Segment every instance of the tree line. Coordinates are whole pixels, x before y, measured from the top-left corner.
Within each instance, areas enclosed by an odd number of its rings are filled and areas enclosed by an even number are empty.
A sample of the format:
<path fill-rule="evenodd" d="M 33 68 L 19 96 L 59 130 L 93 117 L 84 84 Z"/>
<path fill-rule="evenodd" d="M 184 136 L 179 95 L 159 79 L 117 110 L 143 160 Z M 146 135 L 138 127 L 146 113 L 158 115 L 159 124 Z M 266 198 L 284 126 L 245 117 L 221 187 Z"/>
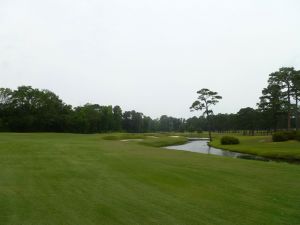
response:
<path fill-rule="evenodd" d="M 256 130 L 263 130 L 268 131 L 280 129 L 298 129 L 299 125 L 300 74 L 300 72 L 291 67 L 284 67 L 269 75 L 268 86 L 262 90 L 262 94 L 256 108 L 247 107 L 240 109 L 238 113 L 224 114 L 214 114 L 211 112 L 205 111 L 207 115 L 187 119 L 171 117 L 164 115 L 157 119 L 152 118 L 134 110 L 128 111 L 122 111 L 121 106 L 104 106 L 97 104 L 86 104 L 83 106 L 74 107 L 65 103 L 54 93 L 48 90 L 41 90 L 33 88 L 30 86 L 22 86 L 14 90 L 7 88 L 0 88 L 0 131 L 25 132 L 61 132 L 84 133 L 117 132 L 121 131 L 134 133 L 151 132 L 198 132 L 210 130 L 216 132 L 239 131 L 246 131 L 253 134 Z M 194 107 L 204 107 L 196 101 Z M 208 123 L 207 114 L 210 118 Z"/>
<path fill-rule="evenodd" d="M 85 104 L 84 106 L 74 107 L 65 103 L 54 93 L 48 90 L 41 90 L 33 88 L 30 86 L 22 86 L 14 90 L 7 88 L 0 88 L 0 131 L 25 132 L 61 132 L 84 133 L 116 132 L 121 131 L 137 133 L 146 132 L 154 132 L 159 131 L 168 132 L 175 131 L 180 132 L 185 130 L 183 126 L 184 120 L 171 117 L 165 116 L 155 120 L 141 113 L 134 110 L 123 112 L 120 106 L 102 106 L 98 104 Z"/>
<path fill-rule="evenodd" d="M 299 106 L 298 104 L 300 96 L 300 71 L 295 70 L 293 67 L 284 67 L 269 75 L 268 83 L 267 87 L 263 89 L 258 106 L 260 111 L 264 112 L 270 116 L 270 122 L 272 123 L 272 127 L 275 131 L 279 128 L 284 128 L 280 124 L 282 117 L 286 117 L 287 131 L 294 127 L 298 131 L 299 121 Z"/>
<path fill-rule="evenodd" d="M 214 115 L 212 109 L 211 111 L 210 106 L 215 105 L 222 97 L 217 95 L 217 92 L 213 92 L 208 89 L 204 88 L 197 92 L 199 95 L 198 100 L 194 102 L 190 109 L 197 110 L 204 111 L 204 115 L 199 118 L 195 117 L 187 120 L 187 127 L 190 131 L 202 129 L 204 130 L 221 132 L 232 131 L 249 131 L 252 135 L 256 131 L 262 130 L 271 131 L 275 131 L 279 129 L 284 129 L 289 130 L 293 129 L 298 130 L 299 126 L 299 111 L 300 89 L 300 71 L 295 70 L 293 67 L 282 67 L 277 71 L 270 74 L 268 81 L 268 86 L 262 90 L 262 95 L 259 102 L 256 109 L 249 107 L 240 109 L 238 113 L 234 114 L 220 114 Z"/>

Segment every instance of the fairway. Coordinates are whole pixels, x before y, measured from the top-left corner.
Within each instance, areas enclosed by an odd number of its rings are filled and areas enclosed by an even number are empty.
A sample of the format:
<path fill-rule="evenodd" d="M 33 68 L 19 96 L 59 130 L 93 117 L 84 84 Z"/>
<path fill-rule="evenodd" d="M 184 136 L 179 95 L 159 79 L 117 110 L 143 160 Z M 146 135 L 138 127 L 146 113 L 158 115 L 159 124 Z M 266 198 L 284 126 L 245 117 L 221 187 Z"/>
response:
<path fill-rule="evenodd" d="M 278 224 L 295 225 L 300 224 L 300 166 L 285 163 L 265 162 L 227 158 L 181 151 L 172 151 L 140 144 L 136 142 L 124 142 L 117 140 L 103 140 L 103 135 L 47 134 L 25 134 L 3 133 L 0 136 L 0 224 L 7 225 L 72 225 L 113 224 L 140 225 L 144 224 L 179 225 L 224 224 L 263 225 Z M 154 141 L 160 142 L 162 138 L 158 138 Z"/>

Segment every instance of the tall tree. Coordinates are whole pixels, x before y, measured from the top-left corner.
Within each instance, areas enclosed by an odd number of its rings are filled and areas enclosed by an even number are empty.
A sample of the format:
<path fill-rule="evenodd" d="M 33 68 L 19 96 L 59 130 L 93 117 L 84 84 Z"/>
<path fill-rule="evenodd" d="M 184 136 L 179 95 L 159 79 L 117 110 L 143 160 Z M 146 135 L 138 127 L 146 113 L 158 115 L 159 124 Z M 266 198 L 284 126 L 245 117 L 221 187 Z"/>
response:
<path fill-rule="evenodd" d="M 281 87 L 277 84 L 269 84 L 267 88 L 264 88 L 262 92 L 262 96 L 260 98 L 260 102 L 258 105 L 260 110 L 264 112 L 266 112 L 270 114 L 272 118 L 273 129 L 276 131 L 277 130 L 278 118 L 279 115 L 282 114 L 285 103 L 285 101 L 283 95 L 281 91 Z"/>
<path fill-rule="evenodd" d="M 102 132 L 106 132 L 114 130 L 113 129 L 113 124 L 114 126 L 113 119 L 113 107 L 111 106 L 100 106 L 100 111 L 99 109 L 100 115 L 100 121 L 101 127 L 100 131 Z"/>
<path fill-rule="evenodd" d="M 123 114 L 123 129 L 128 132 L 137 133 L 138 133 L 142 132 L 143 128 L 143 114 L 133 110 L 131 111 L 125 111 Z"/>
<path fill-rule="evenodd" d="M 195 101 L 190 108 L 193 112 L 194 110 L 199 111 L 204 111 L 203 114 L 204 115 L 206 116 L 208 122 L 208 126 L 209 136 L 210 141 L 212 141 L 211 128 L 211 122 L 210 117 L 213 113 L 211 107 L 217 104 L 222 97 L 217 94 L 219 93 L 210 90 L 206 88 L 203 88 L 196 93 L 200 96 L 198 96 L 198 100 Z"/>
<path fill-rule="evenodd" d="M 0 88 L 0 103 L 1 105 L 8 104 L 11 99 L 12 95 L 12 90 L 8 88 Z"/>
<path fill-rule="evenodd" d="M 9 110 L 9 106 L 12 100 L 12 93 L 13 93 L 11 89 L 5 88 L 0 88 L 0 130 L 5 130 L 7 126 L 7 118 L 11 112 Z"/>
<path fill-rule="evenodd" d="M 294 78 L 296 72 L 294 68 L 292 67 L 283 67 L 279 69 L 279 71 L 272 73 L 269 76 L 269 84 L 275 84 L 280 86 L 282 92 L 287 104 L 285 105 L 287 113 L 287 129 L 290 130 L 291 128 L 291 121 L 292 101 L 292 97 L 293 97 L 292 93 L 292 89 L 293 83 L 292 85 L 293 76 Z"/>
<path fill-rule="evenodd" d="M 201 132 L 203 129 L 203 124 L 201 122 L 200 118 L 199 118 L 195 116 L 186 120 L 185 129 L 190 132 L 196 132 L 194 131 Z"/>
<path fill-rule="evenodd" d="M 122 110 L 120 106 L 114 106 L 113 109 L 113 130 L 116 131 L 121 131 L 122 127 Z"/>
<path fill-rule="evenodd" d="M 256 127 L 256 110 L 252 108 L 249 107 L 240 109 L 237 114 L 239 129 L 244 130 L 244 131 L 247 130 L 251 131 L 251 134 L 254 135 L 254 131 Z"/>
<path fill-rule="evenodd" d="M 298 130 L 299 126 L 299 108 L 298 104 L 300 99 L 300 71 L 296 71 L 296 72 L 292 78 L 292 93 L 294 97 L 295 101 L 295 112 L 296 126 L 296 130 Z"/>

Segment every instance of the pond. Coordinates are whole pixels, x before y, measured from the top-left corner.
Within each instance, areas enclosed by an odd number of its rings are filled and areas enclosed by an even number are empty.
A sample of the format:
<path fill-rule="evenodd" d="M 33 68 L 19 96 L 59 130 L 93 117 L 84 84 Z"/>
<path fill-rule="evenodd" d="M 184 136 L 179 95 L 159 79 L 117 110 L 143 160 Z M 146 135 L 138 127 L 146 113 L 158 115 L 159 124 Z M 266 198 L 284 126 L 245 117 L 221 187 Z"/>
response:
<path fill-rule="evenodd" d="M 265 161 L 271 161 L 271 159 L 269 159 L 262 157 L 254 155 L 242 153 L 228 151 L 211 147 L 208 144 L 208 140 L 202 139 L 188 139 L 191 140 L 187 143 L 183 145 L 164 147 L 167 149 L 174 150 L 178 150 L 194 152 L 205 154 L 216 155 L 226 157 L 256 160 Z"/>

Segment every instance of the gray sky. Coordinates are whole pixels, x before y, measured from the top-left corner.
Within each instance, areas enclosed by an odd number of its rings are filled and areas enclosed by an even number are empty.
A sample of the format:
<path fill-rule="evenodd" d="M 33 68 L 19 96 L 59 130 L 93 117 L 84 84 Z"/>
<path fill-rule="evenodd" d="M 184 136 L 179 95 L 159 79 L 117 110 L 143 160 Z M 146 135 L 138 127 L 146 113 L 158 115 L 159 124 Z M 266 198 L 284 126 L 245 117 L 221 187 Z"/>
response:
<path fill-rule="evenodd" d="M 293 66 L 300 70 L 300 0 L 294 0 L 208 0 L 85 0 L 0 0 L 0 86 L 14 88 L 21 85 L 30 85 L 37 88 L 50 89 L 60 96 L 65 102 L 77 106 L 87 102 L 105 105 L 119 105 L 125 110 L 134 109 L 152 117 L 157 117 L 163 114 L 179 117 L 189 117 L 195 115 L 189 112 L 189 107 L 196 98 L 196 91 L 204 87 L 217 91 L 223 96 L 223 100 L 215 109 L 215 113 L 235 112 L 242 107 L 250 106 L 255 107 L 262 89 L 266 84 L 268 74 L 283 66 Z"/>

